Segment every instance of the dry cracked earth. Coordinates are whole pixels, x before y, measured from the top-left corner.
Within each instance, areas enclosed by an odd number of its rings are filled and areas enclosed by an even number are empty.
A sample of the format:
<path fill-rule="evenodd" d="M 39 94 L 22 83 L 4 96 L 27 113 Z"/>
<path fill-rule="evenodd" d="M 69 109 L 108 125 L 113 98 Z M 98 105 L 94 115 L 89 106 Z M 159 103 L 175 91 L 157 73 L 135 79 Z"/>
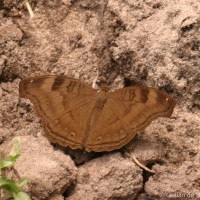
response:
<path fill-rule="evenodd" d="M 150 0 L 47 0 L 28 0 L 34 16 L 27 10 L 27 0 L 0 0 L 0 150 L 7 152 L 11 149 L 13 138 L 20 137 L 20 147 L 21 155 L 10 172 L 10 176 L 16 179 L 15 170 L 22 177 L 28 177 L 28 184 L 22 189 L 30 195 L 32 200 L 175 200 L 195 200 L 200 199 L 200 59 L 200 0 L 178 0 L 174 1 Z M 173 96 L 177 103 L 171 118 L 160 118 L 155 120 L 142 132 L 137 134 L 130 143 L 121 149 L 112 152 L 90 153 L 61 147 L 55 144 L 51 144 L 45 136 L 40 119 L 35 114 L 32 103 L 28 100 L 19 97 L 19 82 L 24 78 L 40 75 L 65 75 L 79 79 L 98 88 L 105 83 L 109 85 L 111 91 L 130 85 L 144 85 L 157 88 Z M 154 171 L 153 174 L 140 168 L 131 158 L 126 156 L 126 152 L 134 154 L 142 164 Z"/>

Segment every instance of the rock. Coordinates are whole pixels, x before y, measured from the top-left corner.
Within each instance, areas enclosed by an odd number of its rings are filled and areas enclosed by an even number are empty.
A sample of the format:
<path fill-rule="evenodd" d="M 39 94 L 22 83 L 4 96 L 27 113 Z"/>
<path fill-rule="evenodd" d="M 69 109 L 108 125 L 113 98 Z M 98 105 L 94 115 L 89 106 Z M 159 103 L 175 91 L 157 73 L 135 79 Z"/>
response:
<path fill-rule="evenodd" d="M 20 139 L 20 152 L 21 154 L 14 166 L 16 171 L 19 173 L 20 177 L 27 177 L 28 179 L 27 187 L 27 191 L 31 196 L 33 200 L 37 200 L 48 199 L 53 196 L 60 195 L 75 182 L 77 170 L 71 158 L 58 151 L 53 150 L 53 149 L 49 142 L 44 137 L 36 138 L 32 136 L 21 136 Z"/>
<path fill-rule="evenodd" d="M 145 190 L 148 194 L 150 198 L 151 199 L 158 200 L 163 199 L 161 200 L 178 199 L 190 199 L 195 200 L 199 199 L 200 195 L 199 190 L 200 192 L 200 173 L 199 162 L 193 162 L 187 161 L 182 164 L 182 165 L 176 167 L 176 169 L 173 165 L 169 166 L 170 165 L 166 166 L 155 165 L 154 168 L 155 172 L 156 170 L 156 174 L 149 179 L 145 186 Z"/>
<path fill-rule="evenodd" d="M 135 156 L 141 163 L 145 165 L 150 164 L 162 159 L 164 156 L 164 152 L 165 154 L 164 148 L 160 143 L 156 142 L 155 142 L 144 140 L 141 138 L 134 140 L 125 147 L 130 150 L 128 151 Z"/>
<path fill-rule="evenodd" d="M 142 188 L 143 183 L 142 174 L 141 176 L 142 171 L 139 167 L 134 164 L 131 160 L 123 158 L 119 153 L 109 154 L 104 156 L 97 159 L 92 160 L 81 166 L 78 173 L 77 184 L 73 193 L 70 197 L 66 198 L 66 200 L 81 200 L 83 199 L 92 200 L 119 199 L 134 199 Z"/>
<path fill-rule="evenodd" d="M 48 200 L 64 200 L 64 197 L 61 195 L 57 195 L 52 197 Z"/>
<path fill-rule="evenodd" d="M 1 56 L 0 59 L 0 77 L 2 74 L 3 70 L 5 66 L 5 62 L 6 58 L 5 56 Z"/>
<path fill-rule="evenodd" d="M 62 0 L 62 2 L 66 5 L 71 5 L 71 0 Z"/>
<path fill-rule="evenodd" d="M 7 23 L 1 26 L 0 27 L 0 43 L 1 43 L 11 40 L 17 41 L 21 40 L 23 35 L 22 31 L 18 28 L 12 23 L 8 21 Z"/>

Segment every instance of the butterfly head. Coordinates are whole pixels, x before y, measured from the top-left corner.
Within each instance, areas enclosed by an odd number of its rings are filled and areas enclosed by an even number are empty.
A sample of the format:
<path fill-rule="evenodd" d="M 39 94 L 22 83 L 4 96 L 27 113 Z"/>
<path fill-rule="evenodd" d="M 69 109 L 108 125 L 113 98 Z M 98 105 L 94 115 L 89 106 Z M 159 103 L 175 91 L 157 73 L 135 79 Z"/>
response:
<path fill-rule="evenodd" d="M 100 90 L 104 92 L 108 92 L 109 91 L 109 87 L 105 84 L 103 84 L 100 89 Z"/>

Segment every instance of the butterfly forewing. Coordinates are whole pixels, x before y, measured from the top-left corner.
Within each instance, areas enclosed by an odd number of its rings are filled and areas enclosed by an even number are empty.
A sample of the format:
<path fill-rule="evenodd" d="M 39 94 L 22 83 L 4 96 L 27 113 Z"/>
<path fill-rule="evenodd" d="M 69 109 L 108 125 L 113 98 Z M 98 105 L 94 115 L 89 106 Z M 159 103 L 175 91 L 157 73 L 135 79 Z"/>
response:
<path fill-rule="evenodd" d="M 109 97 L 111 98 L 116 111 L 121 116 L 128 127 L 126 127 L 130 130 L 142 131 L 153 119 L 160 117 L 170 117 L 173 111 L 175 104 L 176 104 L 174 99 L 165 93 L 157 89 L 140 86 L 135 86 L 137 87 L 129 87 L 121 89 L 112 93 L 111 93 Z"/>
<path fill-rule="evenodd" d="M 29 98 L 34 105 L 37 113 L 42 118 L 42 122 L 46 133 L 50 140 L 53 142 L 59 143 L 63 146 L 69 146 L 72 148 L 82 148 L 82 141 L 83 141 L 86 128 L 86 122 L 91 111 L 95 100 L 96 92 L 92 87 L 78 80 L 66 77 L 67 76 L 41 76 L 37 77 L 25 79 L 20 82 L 19 92 L 21 97 Z"/>

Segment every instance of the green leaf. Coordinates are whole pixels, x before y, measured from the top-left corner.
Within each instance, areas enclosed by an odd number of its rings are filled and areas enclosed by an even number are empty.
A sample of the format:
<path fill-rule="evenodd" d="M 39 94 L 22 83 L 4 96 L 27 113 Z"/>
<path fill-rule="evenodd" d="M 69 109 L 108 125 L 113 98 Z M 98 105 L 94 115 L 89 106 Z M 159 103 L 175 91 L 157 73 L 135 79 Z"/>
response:
<path fill-rule="evenodd" d="M 18 184 L 18 187 L 21 189 L 27 182 L 27 178 L 23 178 L 22 180 L 21 178 Z"/>
<path fill-rule="evenodd" d="M 9 155 L 7 156 L 0 152 L 0 189 L 3 189 L 4 194 L 7 194 L 14 198 L 14 200 L 31 200 L 31 198 L 25 193 L 20 191 L 21 188 L 27 183 L 27 179 L 25 178 L 19 180 L 18 184 L 16 184 L 11 180 L 10 180 L 3 176 L 1 176 L 1 169 L 12 166 L 16 161 L 20 155 L 19 140 L 20 139 L 15 139 L 13 143 L 13 146 Z"/>
<path fill-rule="evenodd" d="M 17 194 L 13 193 L 14 200 L 31 200 L 31 199 L 26 193 L 22 192 L 18 192 Z"/>
<path fill-rule="evenodd" d="M 10 153 L 11 156 L 16 157 L 18 158 L 20 154 L 20 143 L 18 138 L 16 138 L 13 142 L 13 146 Z"/>
<path fill-rule="evenodd" d="M 0 169 L 12 166 L 16 161 L 17 159 L 20 155 L 21 154 L 18 154 L 14 156 L 8 156 L 3 159 L 0 160 Z"/>
<path fill-rule="evenodd" d="M 14 162 L 9 160 L 3 159 L 5 160 L 0 160 L 0 169 L 8 167 L 12 165 L 13 163 Z"/>
<path fill-rule="evenodd" d="M 5 177 L 0 177 L 0 187 L 1 187 L 6 190 L 11 192 L 18 193 L 19 192 L 19 188 L 13 181 L 9 180 Z"/>
<path fill-rule="evenodd" d="M 15 139 L 13 143 L 13 146 L 9 156 L 4 157 L 2 156 L 1 155 L 0 162 L 0 169 L 12 166 L 16 161 L 20 155 L 19 140 L 17 139 Z"/>
<path fill-rule="evenodd" d="M 3 178 L 5 177 L 0 177 L 0 187 L 7 184 L 7 179 Z"/>

